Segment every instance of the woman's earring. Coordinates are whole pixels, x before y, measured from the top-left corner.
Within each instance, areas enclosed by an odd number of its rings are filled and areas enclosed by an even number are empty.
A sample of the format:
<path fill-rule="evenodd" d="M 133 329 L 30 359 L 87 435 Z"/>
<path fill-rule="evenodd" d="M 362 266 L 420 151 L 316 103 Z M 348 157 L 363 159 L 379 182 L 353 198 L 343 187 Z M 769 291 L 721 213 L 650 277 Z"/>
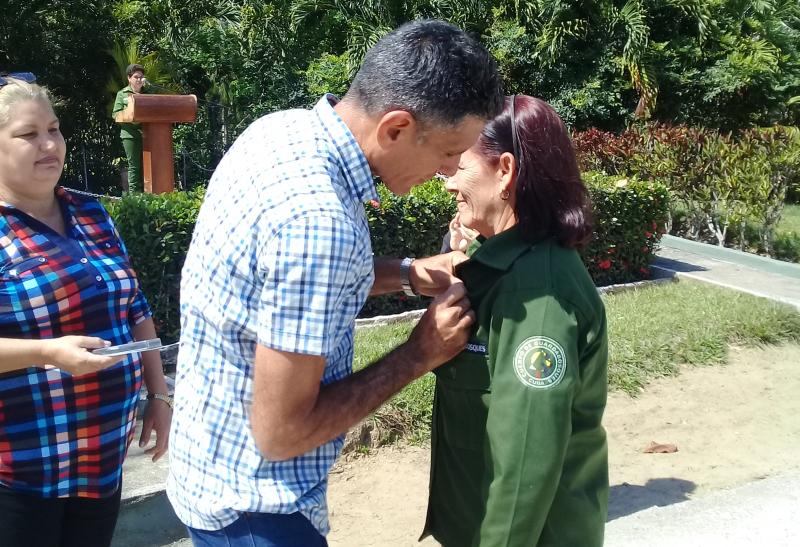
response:
<path fill-rule="evenodd" d="M 500 198 L 503 200 L 508 200 L 510 195 L 508 190 L 503 190 L 500 194 Z"/>

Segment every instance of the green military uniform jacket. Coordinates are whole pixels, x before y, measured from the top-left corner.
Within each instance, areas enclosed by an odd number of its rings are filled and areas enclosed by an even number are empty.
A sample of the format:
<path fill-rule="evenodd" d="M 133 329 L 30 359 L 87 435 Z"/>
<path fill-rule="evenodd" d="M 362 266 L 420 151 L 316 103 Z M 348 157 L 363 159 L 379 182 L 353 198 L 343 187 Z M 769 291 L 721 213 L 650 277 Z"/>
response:
<path fill-rule="evenodd" d="M 428 515 L 423 537 L 430 534 L 446 547 L 488 546 L 523 546 L 589 547 L 602 546 L 608 499 L 607 439 L 601 421 L 607 397 L 607 340 L 605 308 L 577 252 L 562 247 L 549 238 L 532 245 L 523 241 L 515 227 L 470 248 L 471 258 L 457 268 L 477 317 L 476 326 L 465 350 L 437 370 L 432 433 L 432 461 Z"/>
<path fill-rule="evenodd" d="M 142 134 L 140 123 L 120 123 L 120 137 L 123 139 L 137 139 L 141 140 Z M 129 85 L 121 89 L 117 94 L 112 111 L 112 116 L 126 108 L 128 103 L 129 96 L 134 93 Z M 141 93 L 149 93 L 146 90 L 146 86 L 143 86 Z"/>

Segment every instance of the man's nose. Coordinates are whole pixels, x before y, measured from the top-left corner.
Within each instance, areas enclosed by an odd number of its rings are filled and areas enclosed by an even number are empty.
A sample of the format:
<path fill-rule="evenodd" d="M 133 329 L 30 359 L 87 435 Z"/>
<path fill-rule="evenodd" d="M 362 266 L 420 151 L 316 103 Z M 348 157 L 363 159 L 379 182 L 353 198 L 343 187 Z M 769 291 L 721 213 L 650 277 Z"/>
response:
<path fill-rule="evenodd" d="M 456 157 L 455 161 L 442 164 L 438 172 L 447 177 L 451 177 L 457 173 L 458 167 L 458 162 L 459 158 Z"/>

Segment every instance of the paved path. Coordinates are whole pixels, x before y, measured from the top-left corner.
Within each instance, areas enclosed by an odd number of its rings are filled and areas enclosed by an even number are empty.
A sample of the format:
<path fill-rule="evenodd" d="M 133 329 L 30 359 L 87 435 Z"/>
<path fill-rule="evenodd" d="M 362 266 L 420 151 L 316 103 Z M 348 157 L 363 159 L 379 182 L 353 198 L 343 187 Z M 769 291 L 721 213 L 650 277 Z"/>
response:
<path fill-rule="evenodd" d="M 653 266 L 654 270 L 675 274 L 680 278 L 694 279 L 715 284 L 759 296 L 787 303 L 800 309 L 800 264 L 790 263 L 719 247 L 690 241 L 670 236 L 664 236 L 657 259 Z"/>
<path fill-rule="evenodd" d="M 606 527 L 606 547 L 703 547 L 710 546 L 743 547 L 759 546 L 768 547 L 787 547 L 800 545 L 800 525 L 797 517 L 800 512 L 800 474 L 794 473 L 757 481 L 732 489 L 720 490 L 692 500 L 664 507 L 651 508 L 610 522 Z"/>

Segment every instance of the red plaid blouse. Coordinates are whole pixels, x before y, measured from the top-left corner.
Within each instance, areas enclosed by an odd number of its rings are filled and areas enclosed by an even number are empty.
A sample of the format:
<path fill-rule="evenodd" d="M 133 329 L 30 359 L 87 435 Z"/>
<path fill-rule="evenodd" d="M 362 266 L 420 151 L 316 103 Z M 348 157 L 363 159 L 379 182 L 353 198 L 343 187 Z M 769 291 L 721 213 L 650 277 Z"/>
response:
<path fill-rule="evenodd" d="M 67 232 L 66 238 L 10 204 L 0 203 L 0 337 L 38 339 L 75 335 L 97 336 L 118 344 L 133 341 L 131 328 L 151 315 L 120 238 L 107 212 L 99 202 L 56 188 L 56 196 L 63 210 Z M 106 497 L 114 494 L 120 485 L 122 464 L 132 435 L 138 393 L 142 382 L 139 354 L 134 354 L 108 369 L 76 377 L 60 370 L 33 367 L 0 374 L 0 485 L 49 497 Z"/>

